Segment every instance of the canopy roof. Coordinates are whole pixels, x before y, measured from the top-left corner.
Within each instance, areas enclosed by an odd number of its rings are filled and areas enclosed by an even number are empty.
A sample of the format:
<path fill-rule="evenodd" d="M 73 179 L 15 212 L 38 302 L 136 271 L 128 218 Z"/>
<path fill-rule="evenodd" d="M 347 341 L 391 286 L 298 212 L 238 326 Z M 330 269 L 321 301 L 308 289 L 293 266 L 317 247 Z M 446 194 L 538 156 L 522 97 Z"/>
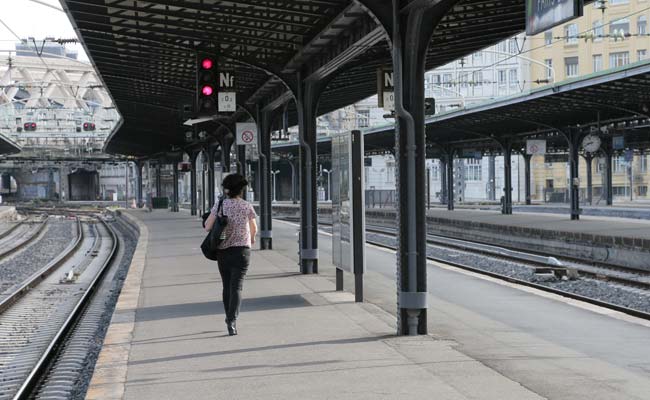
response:
<path fill-rule="evenodd" d="M 320 101 L 319 114 L 326 113 L 363 99 L 376 93 L 376 67 L 392 65 L 384 30 L 362 5 L 373 0 L 244 0 L 240 1 L 200 0 L 62 0 L 63 5 L 96 68 L 124 119 L 124 124 L 109 140 L 106 150 L 110 152 L 144 156 L 168 150 L 172 147 L 186 147 L 181 110 L 183 104 L 192 104 L 195 85 L 195 51 L 209 51 L 220 56 L 220 68 L 235 71 L 239 111 L 227 119 L 227 123 L 248 119 L 257 106 L 264 110 L 278 109 L 291 100 L 292 96 L 282 78 L 301 72 L 303 79 L 328 80 L 329 84 Z M 426 60 L 426 69 L 432 69 L 523 31 L 525 22 L 524 0 L 461 0 L 442 20 L 434 33 Z M 291 123 L 296 123 L 291 103 L 289 110 Z M 420 0 L 402 0 L 403 7 Z M 386 11 L 390 11 L 390 2 L 384 0 Z"/>
<path fill-rule="evenodd" d="M 570 129 L 590 129 L 599 124 L 608 128 L 600 132 L 601 136 L 625 135 L 628 148 L 650 149 L 650 61 L 642 61 L 625 66 L 557 83 L 533 90 L 529 93 L 477 104 L 431 117 L 426 120 L 427 141 L 431 146 L 429 157 L 439 155 L 440 150 L 448 148 L 476 150 L 486 152 L 501 152 L 501 143 L 510 140 L 518 150 L 527 138 L 537 137 L 547 139 L 549 151 L 566 151 L 569 143 L 560 132 Z M 388 125 L 363 131 L 367 152 L 390 152 L 395 146 L 394 125 Z M 298 154 L 296 143 L 285 143 L 274 146 L 274 152 Z M 318 149 L 329 153 L 328 138 L 322 138 Z"/>

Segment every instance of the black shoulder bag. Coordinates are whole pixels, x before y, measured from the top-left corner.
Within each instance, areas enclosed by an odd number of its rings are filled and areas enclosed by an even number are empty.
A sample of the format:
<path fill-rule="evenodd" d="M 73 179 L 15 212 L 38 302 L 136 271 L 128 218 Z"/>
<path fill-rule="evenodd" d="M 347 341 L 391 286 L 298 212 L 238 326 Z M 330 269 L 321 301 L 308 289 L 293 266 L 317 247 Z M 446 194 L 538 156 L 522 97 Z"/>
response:
<path fill-rule="evenodd" d="M 223 198 L 219 203 L 217 209 L 217 213 L 215 221 L 210 231 L 206 236 L 201 245 L 201 249 L 205 257 L 210 260 L 216 261 L 218 253 L 220 252 L 219 246 L 224 239 L 224 230 L 228 222 L 228 217 L 223 215 Z"/>

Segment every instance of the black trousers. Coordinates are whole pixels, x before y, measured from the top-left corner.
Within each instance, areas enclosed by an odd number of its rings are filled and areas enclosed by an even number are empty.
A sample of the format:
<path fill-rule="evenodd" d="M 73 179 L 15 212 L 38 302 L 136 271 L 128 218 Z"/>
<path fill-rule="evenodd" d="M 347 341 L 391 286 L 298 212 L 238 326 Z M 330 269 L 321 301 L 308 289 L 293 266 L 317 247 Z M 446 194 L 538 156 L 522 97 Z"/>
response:
<path fill-rule="evenodd" d="M 234 321 L 238 318 L 241 301 L 241 294 L 244 278 L 250 263 L 250 248 L 246 247 L 230 247 L 220 252 L 217 259 L 219 271 L 222 279 L 223 287 L 222 298 L 227 321 Z"/>

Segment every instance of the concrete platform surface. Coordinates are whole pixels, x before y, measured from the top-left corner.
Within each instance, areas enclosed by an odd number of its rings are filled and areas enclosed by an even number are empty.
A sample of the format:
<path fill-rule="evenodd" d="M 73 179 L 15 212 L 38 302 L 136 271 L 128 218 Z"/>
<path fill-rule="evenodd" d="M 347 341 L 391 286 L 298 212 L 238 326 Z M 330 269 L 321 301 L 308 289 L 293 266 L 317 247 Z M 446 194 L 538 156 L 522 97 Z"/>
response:
<path fill-rule="evenodd" d="M 394 317 L 374 304 L 355 304 L 350 293 L 333 291 L 333 283 L 325 276 L 305 276 L 297 274 L 295 262 L 279 251 L 254 251 L 250 270 L 244 285 L 244 299 L 236 338 L 227 336 L 220 294 L 220 281 L 216 264 L 203 259 L 199 249 L 203 233 L 197 220 L 185 214 L 156 211 L 152 213 L 131 212 L 139 219 L 144 243 L 140 243 L 114 316 L 87 397 L 91 399 L 356 399 L 542 399 L 539 395 L 455 349 L 453 341 L 425 337 L 394 337 Z M 283 243 L 296 243 L 285 227 Z"/>

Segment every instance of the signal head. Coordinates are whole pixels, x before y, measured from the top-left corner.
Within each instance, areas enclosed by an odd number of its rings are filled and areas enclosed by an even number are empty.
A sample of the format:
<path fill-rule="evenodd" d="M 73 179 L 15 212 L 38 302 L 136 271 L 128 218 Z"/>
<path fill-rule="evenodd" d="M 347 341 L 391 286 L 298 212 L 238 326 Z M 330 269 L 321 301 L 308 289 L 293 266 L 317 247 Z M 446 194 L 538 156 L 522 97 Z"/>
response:
<path fill-rule="evenodd" d="M 214 90 L 212 86 L 208 85 L 204 85 L 201 90 L 201 93 L 206 96 L 210 96 L 213 94 Z"/>
<path fill-rule="evenodd" d="M 212 69 L 213 65 L 214 64 L 212 59 L 208 58 L 204 58 L 201 62 L 201 66 L 203 69 L 208 70 Z"/>

